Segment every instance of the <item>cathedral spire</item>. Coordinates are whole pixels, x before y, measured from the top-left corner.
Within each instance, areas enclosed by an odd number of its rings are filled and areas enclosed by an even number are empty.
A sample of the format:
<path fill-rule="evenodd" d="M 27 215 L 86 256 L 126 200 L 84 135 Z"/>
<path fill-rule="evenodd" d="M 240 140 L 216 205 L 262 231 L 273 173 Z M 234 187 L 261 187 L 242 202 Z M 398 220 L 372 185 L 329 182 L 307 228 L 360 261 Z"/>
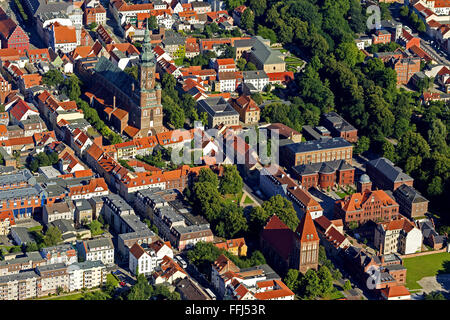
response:
<path fill-rule="evenodd" d="M 144 35 L 144 40 L 142 54 L 141 58 L 143 63 L 153 63 L 154 55 L 152 51 L 150 35 L 149 24 L 149 20 L 147 17 L 146 23 L 146 27 Z"/>

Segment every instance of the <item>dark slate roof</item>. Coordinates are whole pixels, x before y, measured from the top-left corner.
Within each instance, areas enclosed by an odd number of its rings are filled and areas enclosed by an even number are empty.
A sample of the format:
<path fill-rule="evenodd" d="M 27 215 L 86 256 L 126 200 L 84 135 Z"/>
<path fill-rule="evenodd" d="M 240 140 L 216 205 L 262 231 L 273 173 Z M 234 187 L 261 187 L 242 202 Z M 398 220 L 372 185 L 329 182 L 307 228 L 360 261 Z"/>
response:
<path fill-rule="evenodd" d="M 249 47 L 253 46 L 254 42 L 255 42 L 255 38 L 250 38 L 252 39 L 245 39 L 235 40 L 234 42 L 234 46 L 235 48 L 242 47 Z"/>
<path fill-rule="evenodd" d="M 393 193 L 395 197 L 400 197 L 407 200 L 410 203 L 428 202 L 428 200 L 424 197 L 414 188 L 405 184 L 404 184 L 399 187 Z"/>
<path fill-rule="evenodd" d="M 323 122 L 328 123 L 331 125 L 337 130 L 341 132 L 348 131 L 352 131 L 356 130 L 356 128 L 350 124 L 338 114 L 335 112 L 330 112 L 323 115 L 325 121 Z"/>
<path fill-rule="evenodd" d="M 263 79 L 268 78 L 268 77 L 267 73 L 263 70 L 256 70 L 252 71 L 243 71 L 243 76 L 244 80 L 257 79 Z"/>
<path fill-rule="evenodd" d="M 211 116 L 213 117 L 218 116 L 231 116 L 238 115 L 237 111 L 222 97 L 212 97 L 210 98 L 203 99 L 199 101 L 198 100 L 198 105 L 204 110 Z"/>
<path fill-rule="evenodd" d="M 269 64 L 284 63 L 284 60 L 279 56 L 281 56 L 280 52 L 269 47 L 264 43 L 263 44 L 264 39 L 260 36 L 256 36 L 256 38 L 254 42 L 251 50 L 251 54 L 259 61 L 263 64 Z"/>
<path fill-rule="evenodd" d="M 130 76 L 115 65 L 110 61 L 104 57 L 100 57 L 95 67 L 95 72 L 101 75 L 107 79 L 111 83 L 127 95 L 131 97 L 133 96 L 132 85 L 134 82 L 135 88 L 139 88 L 138 83 Z"/>
<path fill-rule="evenodd" d="M 320 173 L 332 173 L 338 170 L 342 171 L 346 170 L 350 170 L 355 169 L 344 160 L 335 160 L 333 161 L 322 162 L 320 163 L 306 164 L 293 167 L 292 169 L 300 175 L 304 175 Z"/>
<path fill-rule="evenodd" d="M 399 167 L 397 167 L 389 160 L 383 157 L 369 161 L 367 165 L 372 167 L 374 168 L 382 174 L 388 179 L 393 182 L 410 181 L 414 179 L 402 171 Z"/>
<path fill-rule="evenodd" d="M 333 149 L 352 146 L 352 144 L 342 138 L 333 138 L 324 140 L 323 139 L 311 141 L 303 142 L 296 143 L 285 146 L 282 148 L 288 148 L 293 154 L 322 150 Z"/>

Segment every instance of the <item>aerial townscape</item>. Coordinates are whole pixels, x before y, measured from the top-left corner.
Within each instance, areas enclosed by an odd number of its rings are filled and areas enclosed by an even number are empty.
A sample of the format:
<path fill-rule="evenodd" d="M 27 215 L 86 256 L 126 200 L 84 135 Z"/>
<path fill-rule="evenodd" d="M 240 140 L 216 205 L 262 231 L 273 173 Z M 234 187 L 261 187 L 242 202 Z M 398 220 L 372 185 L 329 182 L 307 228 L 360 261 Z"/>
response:
<path fill-rule="evenodd" d="M 450 196 L 450 0 L 0 0 L 0 300 L 450 300 L 450 208 L 447 201 Z"/>

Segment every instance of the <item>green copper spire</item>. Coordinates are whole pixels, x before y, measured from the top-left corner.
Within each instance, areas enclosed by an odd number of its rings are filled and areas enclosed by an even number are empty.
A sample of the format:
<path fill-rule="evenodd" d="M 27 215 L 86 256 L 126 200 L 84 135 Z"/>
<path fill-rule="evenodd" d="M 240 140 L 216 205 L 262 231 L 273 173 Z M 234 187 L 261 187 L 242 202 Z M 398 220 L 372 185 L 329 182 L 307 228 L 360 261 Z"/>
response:
<path fill-rule="evenodd" d="M 146 27 L 144 37 L 144 41 L 142 54 L 141 58 L 143 63 L 152 63 L 153 65 L 154 54 L 153 54 L 151 45 L 150 40 L 150 31 L 148 27 L 148 18 L 146 22 Z"/>

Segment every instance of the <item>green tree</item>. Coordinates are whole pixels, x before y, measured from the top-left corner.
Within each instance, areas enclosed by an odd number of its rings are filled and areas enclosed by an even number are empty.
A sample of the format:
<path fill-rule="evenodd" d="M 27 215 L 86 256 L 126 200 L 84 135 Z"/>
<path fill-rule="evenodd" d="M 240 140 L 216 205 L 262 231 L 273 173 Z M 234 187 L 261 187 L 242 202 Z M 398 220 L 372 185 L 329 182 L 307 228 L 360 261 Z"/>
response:
<path fill-rule="evenodd" d="M 236 64 L 237 68 L 242 71 L 244 71 L 244 69 L 246 65 L 247 61 L 243 58 L 239 58 L 238 60 L 237 58 Z"/>
<path fill-rule="evenodd" d="M 39 251 L 39 248 L 37 243 L 35 242 L 29 242 L 25 247 L 25 251 L 28 252 Z"/>
<path fill-rule="evenodd" d="M 224 216 L 224 228 L 225 234 L 223 235 L 227 238 L 234 238 L 238 234 L 247 231 L 247 221 L 243 214 L 243 208 L 238 207 L 236 203 L 225 203 L 222 208 L 222 212 L 221 216 Z"/>
<path fill-rule="evenodd" d="M 199 173 L 198 178 L 198 182 L 202 183 L 203 182 L 208 182 L 210 183 L 217 188 L 218 188 L 219 184 L 219 180 L 216 174 L 209 168 L 202 168 Z"/>
<path fill-rule="evenodd" d="M 98 24 L 96 22 L 93 22 L 88 26 L 89 30 L 94 31 L 95 31 L 96 27 L 97 29 Z"/>
<path fill-rule="evenodd" d="M 313 299 L 319 296 L 321 296 L 320 295 L 322 291 L 321 282 L 315 270 L 311 269 L 309 269 L 306 273 L 301 279 L 299 285 L 299 289 L 301 293 L 301 296 L 305 299 Z"/>
<path fill-rule="evenodd" d="M 258 25 L 257 30 L 257 35 L 269 40 L 271 44 L 278 42 L 277 36 L 275 32 L 271 29 L 262 25 Z"/>
<path fill-rule="evenodd" d="M 129 292 L 126 296 L 127 300 L 149 300 L 153 293 L 153 289 L 146 278 L 143 274 L 138 274 L 136 283 L 132 286 Z"/>
<path fill-rule="evenodd" d="M 245 69 L 243 70 L 248 71 L 256 71 L 257 69 L 257 67 L 251 62 L 247 62 L 245 66 Z"/>
<path fill-rule="evenodd" d="M 58 70 L 56 69 L 52 69 L 43 75 L 42 79 L 43 83 L 49 86 L 53 87 L 58 86 L 64 82 L 64 77 L 62 73 Z"/>
<path fill-rule="evenodd" d="M 443 182 L 441 177 L 440 176 L 436 176 L 434 177 L 433 177 L 430 183 L 427 188 L 427 193 L 432 196 L 438 196 L 442 194 L 444 190 L 443 186 Z"/>
<path fill-rule="evenodd" d="M 289 289 L 290 289 L 294 292 L 298 292 L 297 291 L 299 287 L 299 271 L 295 269 L 289 269 L 283 281 Z"/>
<path fill-rule="evenodd" d="M 54 226 L 50 226 L 47 230 L 44 237 L 43 242 L 46 247 L 53 246 L 57 245 L 61 240 L 62 242 L 62 236 L 61 232 L 58 228 Z"/>
<path fill-rule="evenodd" d="M 249 6 L 254 13 L 256 17 L 258 17 L 262 16 L 267 8 L 267 0 L 249 0 Z"/>
<path fill-rule="evenodd" d="M 331 273 L 327 266 L 320 266 L 318 271 L 317 274 L 319 278 L 320 292 L 320 296 L 323 297 L 327 295 L 332 291 L 333 287 L 333 278 Z"/>
<path fill-rule="evenodd" d="M 158 24 L 157 21 L 156 16 L 151 15 L 149 19 L 147 20 L 148 26 L 148 27 L 150 30 L 154 30 L 158 28 Z"/>
<path fill-rule="evenodd" d="M 263 103 L 263 99 L 260 93 L 258 92 L 253 94 L 252 93 L 251 97 L 255 102 L 258 106 L 259 105 Z"/>
<path fill-rule="evenodd" d="M 251 9 L 250 8 L 246 8 L 248 9 L 245 9 L 243 14 L 241 18 L 241 24 L 244 29 L 249 30 L 247 31 L 253 30 L 254 26 L 255 15 Z"/>
<path fill-rule="evenodd" d="M 219 189 L 222 194 L 236 194 L 242 191 L 243 185 L 243 181 L 235 165 L 223 165 L 223 174 L 219 184 Z"/>
<path fill-rule="evenodd" d="M 139 70 L 137 65 L 133 65 L 133 66 L 124 68 L 124 72 L 126 73 L 130 76 L 136 81 L 140 80 L 139 79 L 138 72 Z"/>
<path fill-rule="evenodd" d="M 251 230 L 256 230 L 259 232 L 266 223 L 269 217 L 270 217 L 275 213 L 290 229 L 295 230 L 299 224 L 299 220 L 291 202 L 285 198 L 280 195 L 272 196 L 268 201 L 263 202 L 262 207 L 254 207 L 249 214 L 249 220 L 252 226 Z"/>
<path fill-rule="evenodd" d="M 441 292 L 435 291 L 424 295 L 424 300 L 446 300 L 444 296 Z"/>
<path fill-rule="evenodd" d="M 400 11 L 400 15 L 403 17 L 407 17 L 409 14 L 409 9 L 407 5 L 406 5 L 402 6 L 402 7 Z"/>
<path fill-rule="evenodd" d="M 337 58 L 345 62 L 348 66 L 353 67 L 358 63 L 362 62 L 364 59 L 364 54 L 357 48 L 355 43 L 353 42 L 344 42 L 340 44 L 339 45 L 335 50 L 336 56 Z"/>
<path fill-rule="evenodd" d="M 357 154 L 361 154 L 368 150 L 369 150 L 370 144 L 370 139 L 366 136 L 361 136 L 358 140 L 356 148 L 354 149 L 354 153 Z"/>
<path fill-rule="evenodd" d="M 102 225 L 98 220 L 94 220 L 88 225 L 92 235 L 95 236 L 103 233 L 102 226 Z"/>
<path fill-rule="evenodd" d="M 351 282 L 348 280 L 346 280 L 343 287 L 344 291 L 348 291 L 352 289 Z"/>

